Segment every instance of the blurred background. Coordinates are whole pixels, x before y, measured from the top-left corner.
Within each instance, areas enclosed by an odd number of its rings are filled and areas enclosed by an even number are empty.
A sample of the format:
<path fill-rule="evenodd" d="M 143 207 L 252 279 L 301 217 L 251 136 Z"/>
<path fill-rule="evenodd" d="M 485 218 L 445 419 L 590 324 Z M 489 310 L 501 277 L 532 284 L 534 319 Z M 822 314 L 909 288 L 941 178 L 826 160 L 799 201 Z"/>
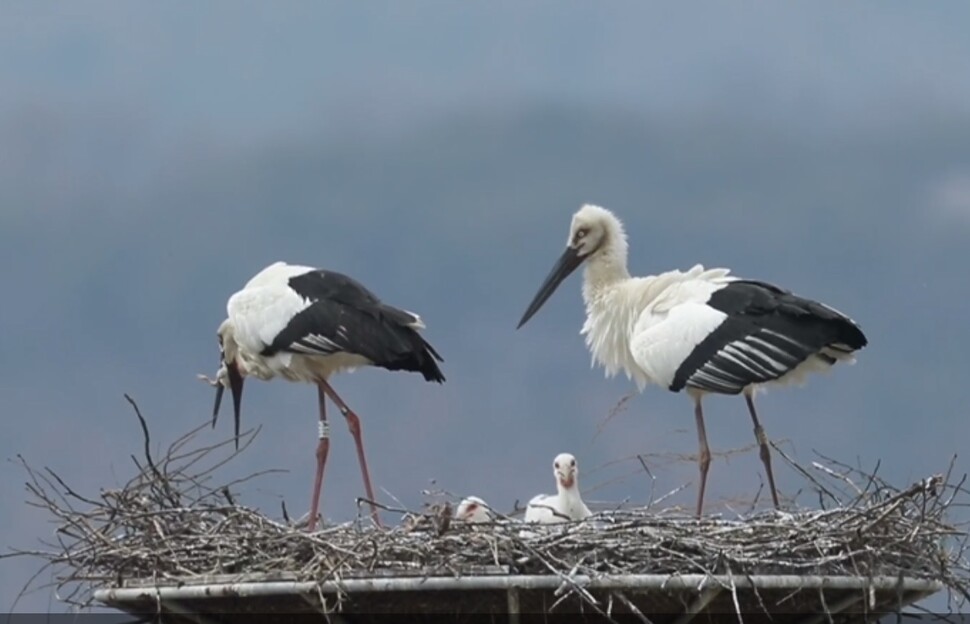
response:
<path fill-rule="evenodd" d="M 228 297 L 264 265 L 280 259 L 348 272 L 388 302 L 422 314 L 428 339 L 444 356 L 445 385 L 427 384 L 418 376 L 372 369 L 333 379 L 334 386 L 361 416 L 372 475 L 383 501 L 421 508 L 423 487 L 480 495 L 502 511 L 554 487 L 550 462 L 562 450 L 578 455 L 587 500 L 638 503 L 696 479 L 696 436 L 688 397 L 651 386 L 606 422 L 614 405 L 635 388 L 624 376 L 607 380 L 591 363 L 579 332 L 583 319 L 579 276 L 571 278 L 527 327 L 514 331 L 520 315 L 565 243 L 570 216 L 584 201 L 605 205 L 623 219 L 629 232 L 631 273 L 648 274 L 702 263 L 778 284 L 831 304 L 859 321 L 871 342 L 854 365 L 759 399 L 761 418 L 769 435 L 806 463 L 818 452 L 871 468 L 901 486 L 944 469 L 970 435 L 965 396 L 970 309 L 966 272 L 970 237 L 970 5 L 963 3 L 730 3 L 569 5 L 554 2 L 262 3 L 251 2 L 57 3 L 24 0 L 0 6 L 0 412 L 3 417 L 0 546 L 28 549 L 53 536 L 46 513 L 28 507 L 17 455 L 62 473 L 78 491 L 91 494 L 129 479 L 142 436 L 123 392 L 138 400 L 159 447 L 209 418 L 214 391 L 194 377 L 217 368 L 216 332 Z M 242 501 L 276 515 L 282 498 L 297 516 L 308 506 L 314 461 L 316 393 L 310 385 L 251 382 L 245 390 L 243 425 L 264 427 L 252 447 L 226 470 L 286 469 L 241 487 Z M 351 437 L 336 418 L 323 498 L 323 512 L 332 522 L 353 519 L 362 489 Z M 715 459 L 708 486 L 709 512 L 719 512 L 718 499 L 753 499 L 763 479 L 756 449 Z M 715 452 L 748 447 L 754 442 L 743 400 L 716 396 L 706 403 L 708 437 Z M 30 559 L 0 559 L 0 605 L 7 610 L 38 565 Z M 48 589 L 20 598 L 17 611 L 62 610 Z M 779 488 L 790 497 L 805 483 L 777 458 Z M 222 422 L 202 440 L 216 442 L 232 434 L 225 407 Z M 693 504 L 694 483 L 664 504 Z"/>

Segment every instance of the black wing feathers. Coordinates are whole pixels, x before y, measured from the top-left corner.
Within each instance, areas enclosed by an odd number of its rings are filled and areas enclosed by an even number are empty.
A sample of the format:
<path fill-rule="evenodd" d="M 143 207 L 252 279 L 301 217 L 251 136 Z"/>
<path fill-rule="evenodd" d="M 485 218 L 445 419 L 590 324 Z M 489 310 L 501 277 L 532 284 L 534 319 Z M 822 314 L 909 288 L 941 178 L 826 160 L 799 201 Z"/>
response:
<path fill-rule="evenodd" d="M 727 318 L 695 348 L 678 369 L 670 388 L 674 392 L 690 386 L 718 393 L 737 394 L 748 384 L 765 382 L 779 378 L 814 354 L 832 365 L 836 359 L 819 351 L 824 348 L 848 353 L 866 346 L 867 339 L 857 325 L 840 313 L 817 302 L 800 297 L 771 284 L 753 280 L 737 280 L 710 295 L 707 305 L 726 313 Z"/>
<path fill-rule="evenodd" d="M 325 355 L 342 352 L 363 356 L 378 366 L 391 370 L 403 370 L 422 373 L 426 380 L 441 382 L 445 380 L 435 360 L 443 361 L 441 357 L 416 329 L 409 326 L 415 319 L 411 314 L 383 303 L 362 285 L 346 275 L 330 271 L 313 271 L 290 279 L 289 284 L 296 292 L 313 303 L 295 316 L 262 353 L 268 355 L 282 351 L 306 355 L 311 354 Z"/>
<path fill-rule="evenodd" d="M 805 325 L 806 331 L 810 328 L 817 341 L 823 341 L 818 348 L 839 344 L 848 347 L 848 352 L 866 347 L 868 341 L 861 329 L 849 318 L 833 309 L 818 302 L 801 297 L 769 283 L 753 280 L 737 280 L 711 295 L 707 304 L 731 316 L 739 315 L 752 317 L 765 316 L 777 316 L 790 319 L 789 323 L 800 323 Z"/>
<path fill-rule="evenodd" d="M 314 301 L 325 300 L 338 302 L 359 308 L 373 307 L 380 304 L 379 298 L 368 290 L 365 286 L 347 275 L 332 271 L 314 270 L 288 279 L 288 284 L 292 289 L 306 299 Z"/>

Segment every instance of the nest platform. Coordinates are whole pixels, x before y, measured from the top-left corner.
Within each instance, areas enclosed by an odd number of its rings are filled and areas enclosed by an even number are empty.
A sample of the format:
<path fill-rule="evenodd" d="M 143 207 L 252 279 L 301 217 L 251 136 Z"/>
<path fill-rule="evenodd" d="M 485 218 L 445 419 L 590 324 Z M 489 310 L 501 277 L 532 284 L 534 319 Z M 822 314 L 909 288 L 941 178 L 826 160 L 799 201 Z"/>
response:
<path fill-rule="evenodd" d="M 320 582 L 236 578 L 179 584 L 150 584 L 97 590 L 94 597 L 101 603 L 135 615 L 163 615 L 166 622 L 228 622 L 255 615 L 263 622 L 288 621 L 297 614 L 335 622 L 385 622 L 388 616 L 447 616 L 449 622 L 477 621 L 488 615 L 491 622 L 516 622 L 541 613 L 545 621 L 561 619 L 584 622 L 739 622 L 766 622 L 793 621 L 809 623 L 840 622 L 874 622 L 944 588 L 942 582 L 925 579 L 879 577 L 772 575 L 602 575 L 598 576 L 574 575 L 567 580 L 551 575 L 517 575 L 497 570 L 490 574 L 479 571 L 458 577 L 381 575 Z M 571 587 L 584 595 L 563 593 Z"/>
<path fill-rule="evenodd" d="M 134 460 L 135 474 L 125 485 L 90 496 L 80 494 L 49 469 L 35 470 L 24 460 L 31 503 L 51 511 L 58 541 L 14 554 L 37 556 L 53 569 L 58 598 L 79 609 L 103 605 L 134 613 L 164 616 L 164 621 L 229 622 L 253 615 L 261 622 L 288 621 L 296 614 L 315 614 L 318 621 L 355 622 L 386 620 L 388 614 L 449 616 L 442 621 L 525 621 L 537 613 L 546 621 L 562 616 L 577 621 L 685 622 L 689 621 L 820 622 L 873 621 L 939 592 L 946 592 L 951 611 L 970 598 L 970 565 L 965 554 L 969 534 L 949 515 L 968 493 L 949 470 L 901 488 L 837 462 L 797 468 L 817 495 L 818 507 L 697 519 L 676 510 L 649 507 L 600 509 L 586 521 L 536 527 L 499 513 L 495 522 L 471 525 L 451 519 L 454 500 L 440 500 L 421 511 L 398 510 L 401 524 L 389 529 L 376 528 L 363 518 L 310 533 L 285 516 L 279 520 L 239 503 L 230 483 L 216 484 L 212 474 L 251 442 L 253 433 L 236 452 L 229 441 L 193 449 L 192 443 L 201 427 L 179 438 L 156 460 L 149 451 L 148 430 L 139 413 L 145 436 L 144 458 Z"/>

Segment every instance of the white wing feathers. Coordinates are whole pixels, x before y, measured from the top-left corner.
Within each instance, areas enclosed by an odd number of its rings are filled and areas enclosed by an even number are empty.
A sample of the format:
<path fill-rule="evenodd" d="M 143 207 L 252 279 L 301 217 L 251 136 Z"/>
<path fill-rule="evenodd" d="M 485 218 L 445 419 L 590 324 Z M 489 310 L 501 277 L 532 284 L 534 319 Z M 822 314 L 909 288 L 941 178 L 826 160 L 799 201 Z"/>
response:
<path fill-rule="evenodd" d="M 662 319 L 655 317 L 638 322 L 631 339 L 630 350 L 635 361 L 654 381 L 665 387 L 670 386 L 680 365 L 700 342 L 724 321 L 726 314 L 701 303 L 686 303 L 674 307 Z"/>
<path fill-rule="evenodd" d="M 413 329 L 425 329 L 425 325 L 419 315 L 407 310 L 402 310 L 406 313 L 412 316 L 414 320 L 407 325 Z"/>
<path fill-rule="evenodd" d="M 532 498 L 528 503 L 524 519 L 528 523 L 536 523 L 545 524 L 562 522 L 567 519 L 557 516 L 558 508 L 558 497 L 554 495 L 540 494 Z"/>
<path fill-rule="evenodd" d="M 333 353 L 341 351 L 342 347 L 330 339 L 319 334 L 310 334 L 302 337 L 298 342 L 293 343 L 288 347 L 294 351 L 313 355 Z"/>

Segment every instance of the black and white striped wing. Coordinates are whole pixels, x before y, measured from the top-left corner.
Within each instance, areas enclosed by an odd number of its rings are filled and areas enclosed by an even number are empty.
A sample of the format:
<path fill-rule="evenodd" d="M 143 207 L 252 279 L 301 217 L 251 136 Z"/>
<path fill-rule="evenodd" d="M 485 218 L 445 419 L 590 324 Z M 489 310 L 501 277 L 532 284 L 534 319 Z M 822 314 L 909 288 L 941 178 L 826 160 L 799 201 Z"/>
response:
<path fill-rule="evenodd" d="M 748 280 L 737 280 L 712 294 L 706 305 L 726 315 L 723 321 L 701 341 L 695 347 L 677 369 L 670 389 L 677 392 L 686 386 L 717 393 L 738 394 L 748 385 L 776 380 L 794 369 L 811 356 L 815 356 L 832 365 L 837 360 L 828 352 L 849 353 L 866 345 L 866 338 L 852 320 L 824 304 L 799 297 L 769 284 Z"/>
<path fill-rule="evenodd" d="M 443 382 L 445 378 L 437 364 L 442 358 L 417 330 L 423 326 L 417 315 L 382 303 L 361 285 L 347 276 L 333 272 L 315 271 L 289 279 L 288 287 L 294 299 L 300 301 L 302 306 L 272 338 L 266 341 L 262 354 L 268 356 L 278 352 L 324 356 L 341 353 L 361 356 L 373 364 L 391 370 L 403 370 L 423 373 L 426 380 Z"/>
<path fill-rule="evenodd" d="M 280 351 L 306 355 L 328 355 L 343 353 L 360 355 L 374 362 L 379 362 L 392 354 L 411 350 L 411 343 L 376 313 L 369 309 L 363 310 L 340 302 L 329 300 L 318 300 L 294 316 L 286 326 L 265 349 L 263 355 L 270 355 Z"/>
<path fill-rule="evenodd" d="M 772 381 L 791 371 L 816 351 L 778 331 L 758 326 L 745 320 L 728 318 L 698 346 L 677 370 L 671 390 L 679 390 L 686 386 L 717 393 L 737 394 L 750 384 Z"/>
<path fill-rule="evenodd" d="M 276 263 L 261 272 L 227 301 L 227 313 L 235 329 L 239 345 L 250 352 L 267 358 L 279 352 L 311 356 L 327 356 L 339 353 L 357 355 L 385 369 L 421 372 L 428 380 L 445 381 L 436 362 L 442 359 L 417 331 L 424 326 L 417 315 L 385 304 L 356 280 L 337 272 Z"/>

